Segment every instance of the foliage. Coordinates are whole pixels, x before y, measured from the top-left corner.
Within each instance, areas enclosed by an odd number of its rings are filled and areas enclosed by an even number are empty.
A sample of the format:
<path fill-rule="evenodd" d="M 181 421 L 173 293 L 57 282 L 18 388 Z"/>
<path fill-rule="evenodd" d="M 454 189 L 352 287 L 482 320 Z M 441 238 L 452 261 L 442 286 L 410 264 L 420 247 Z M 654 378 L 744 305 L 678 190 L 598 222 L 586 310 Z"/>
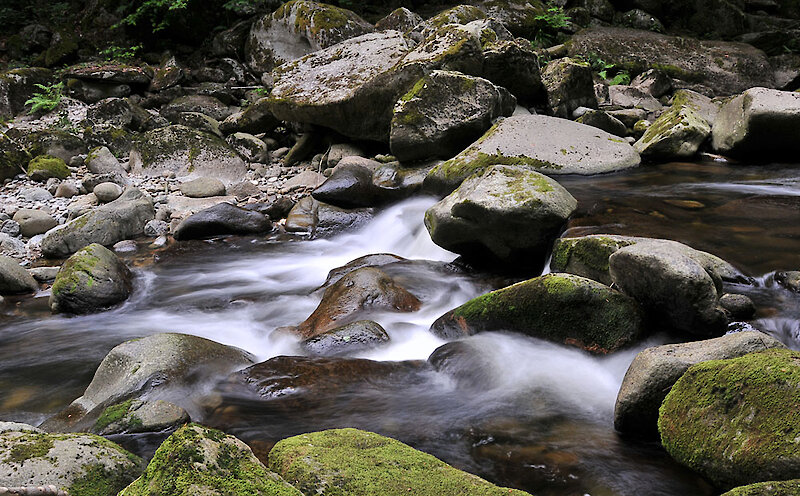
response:
<path fill-rule="evenodd" d="M 544 13 L 534 17 L 536 33 L 532 42 L 537 47 L 545 47 L 550 46 L 554 43 L 558 30 L 567 27 L 571 19 L 563 10 L 561 6 L 550 6 Z"/>
<path fill-rule="evenodd" d="M 258 9 L 266 4 L 268 0 L 229 0 L 221 6 L 225 9 L 239 15 L 253 15 Z"/>
<path fill-rule="evenodd" d="M 623 85 L 630 84 L 631 80 L 631 77 L 627 70 L 620 68 L 615 64 L 606 62 L 595 53 L 590 53 L 586 60 L 586 61 L 601 79 L 608 81 L 609 85 Z"/>
<path fill-rule="evenodd" d="M 125 17 L 117 24 L 113 27 L 118 27 L 123 25 L 138 26 L 142 20 L 147 21 L 154 32 L 160 31 L 166 28 L 169 23 L 167 15 L 172 12 L 186 9 L 189 0 L 144 0 L 133 12 Z"/>
<path fill-rule="evenodd" d="M 133 60 L 136 56 L 143 48 L 142 44 L 129 47 L 123 47 L 116 45 L 112 45 L 100 51 L 100 55 L 107 61 L 118 61 L 127 62 Z"/>
<path fill-rule="evenodd" d="M 63 98 L 64 82 L 60 82 L 56 84 L 48 85 L 35 84 L 35 86 L 41 90 L 40 92 L 34 92 L 31 98 L 25 102 L 25 105 L 32 105 L 29 114 L 34 114 L 40 110 L 44 110 L 48 112 L 56 108 Z"/>
<path fill-rule="evenodd" d="M 14 32 L 23 26 L 35 22 L 48 24 L 51 23 L 63 22 L 69 11 L 71 5 L 67 2 L 60 2 L 48 0 L 2 0 L 0 3 L 0 34 L 14 34 Z"/>

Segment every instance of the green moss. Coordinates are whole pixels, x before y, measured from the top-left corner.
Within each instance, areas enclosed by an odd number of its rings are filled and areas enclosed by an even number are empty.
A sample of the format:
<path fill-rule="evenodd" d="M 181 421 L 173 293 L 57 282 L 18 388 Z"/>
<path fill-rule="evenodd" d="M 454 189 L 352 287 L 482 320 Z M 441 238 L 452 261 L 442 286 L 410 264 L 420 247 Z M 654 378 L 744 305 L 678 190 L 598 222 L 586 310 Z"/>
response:
<path fill-rule="evenodd" d="M 94 426 L 95 431 L 101 431 L 111 424 L 121 420 L 129 413 L 133 400 L 130 399 L 125 402 L 107 407 L 98 418 Z"/>
<path fill-rule="evenodd" d="M 52 294 L 56 295 L 63 292 L 73 292 L 82 284 L 91 287 L 94 283 L 93 271 L 100 259 L 93 252 L 94 247 L 101 245 L 92 244 L 78 251 L 69 258 L 60 269 L 52 286 Z M 88 216 L 83 216 L 75 220 L 85 224 L 88 220 Z"/>
<path fill-rule="evenodd" d="M 330 496 L 396 496 L 405 495 L 470 496 L 485 496 L 502 495 L 523 496 L 527 494 L 521 491 L 498 487 L 484 480 L 456 469 L 432 456 L 414 449 L 398 441 L 375 434 L 354 429 L 338 429 L 297 436 L 280 441 L 269 454 L 270 467 L 306 494 L 324 494 Z"/>
<path fill-rule="evenodd" d="M 64 161 L 60 158 L 47 155 L 41 155 L 31 160 L 28 165 L 27 173 L 29 177 L 33 177 L 41 179 L 53 178 L 64 179 L 68 177 L 71 172 Z"/>
<path fill-rule="evenodd" d="M 400 97 L 399 102 L 407 102 L 417 97 L 421 92 L 429 81 L 429 77 L 423 77 L 415 83 L 411 89 L 402 96 Z"/>
<path fill-rule="evenodd" d="M 69 496 L 114 496 L 121 490 L 126 487 L 137 474 L 133 473 L 129 470 L 120 468 L 116 469 L 109 469 L 103 464 L 97 463 L 86 466 L 82 476 L 74 481 L 68 489 Z"/>
<path fill-rule="evenodd" d="M 764 482 L 753 484 L 736 488 L 723 494 L 722 496 L 800 496 L 800 479 Z"/>
<path fill-rule="evenodd" d="M 17 442 L 8 452 L 4 459 L 4 463 L 9 463 L 22 464 L 27 460 L 34 458 L 38 458 L 45 457 L 54 446 L 52 438 L 46 434 L 30 433 L 32 434 L 26 434 L 21 438 Z"/>
<path fill-rule="evenodd" d="M 478 8 L 474 6 L 463 5 L 459 5 L 450 9 L 444 11 L 431 18 L 429 22 L 432 27 L 436 29 L 451 23 L 464 24 L 477 20 L 486 19 L 486 14 Z"/>

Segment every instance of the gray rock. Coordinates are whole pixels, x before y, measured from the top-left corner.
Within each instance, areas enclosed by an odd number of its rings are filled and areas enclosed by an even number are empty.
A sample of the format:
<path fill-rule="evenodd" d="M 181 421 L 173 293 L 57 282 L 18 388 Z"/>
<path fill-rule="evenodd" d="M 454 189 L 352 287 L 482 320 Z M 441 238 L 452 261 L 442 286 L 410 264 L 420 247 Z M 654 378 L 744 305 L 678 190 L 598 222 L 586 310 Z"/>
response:
<path fill-rule="evenodd" d="M 374 209 L 370 208 L 350 209 L 344 209 L 320 202 L 311 197 L 305 197 L 295 204 L 286 217 L 285 228 L 287 232 L 304 233 L 315 235 L 325 235 L 359 227 L 365 224 L 374 214 Z"/>
<path fill-rule="evenodd" d="M 582 124 L 588 125 L 600 129 L 616 136 L 624 137 L 627 133 L 627 127 L 623 122 L 604 111 L 600 110 L 587 109 L 576 121 Z"/>
<path fill-rule="evenodd" d="M 363 267 L 379 267 L 393 263 L 406 260 L 396 255 L 388 254 L 370 254 L 355 259 L 340 267 L 333 269 L 329 272 L 325 282 L 320 288 L 327 287 L 337 282 L 343 277 L 353 271 Z"/>
<path fill-rule="evenodd" d="M 202 198 L 218 196 L 224 196 L 226 192 L 225 184 L 218 179 L 211 177 L 200 177 L 195 179 L 185 182 L 180 185 L 180 192 L 186 196 L 193 198 Z"/>
<path fill-rule="evenodd" d="M 673 85 L 672 79 L 661 71 L 655 69 L 651 69 L 636 76 L 631 83 L 631 86 L 636 87 L 645 92 L 650 94 L 655 98 L 659 98 L 672 91 Z"/>
<path fill-rule="evenodd" d="M 101 203 L 108 203 L 114 201 L 122 195 L 123 189 L 121 186 L 112 182 L 104 182 L 97 185 L 93 189 L 93 193 Z"/>
<path fill-rule="evenodd" d="M 176 124 L 182 125 L 220 137 L 222 137 L 222 133 L 220 129 L 220 124 L 217 120 L 198 112 L 181 112 L 176 120 Z M 235 114 L 233 114 L 227 118 L 230 119 Z"/>
<path fill-rule="evenodd" d="M 54 281 L 60 268 L 58 267 L 36 267 L 28 269 L 28 271 L 33 277 L 37 281 L 43 283 L 50 283 Z"/>
<path fill-rule="evenodd" d="M 119 186 L 123 188 L 128 186 L 132 183 L 126 173 L 112 172 L 113 173 L 97 174 L 86 174 L 82 179 L 81 184 L 86 191 L 92 191 L 99 185 L 105 183 L 111 183 Z"/>
<path fill-rule="evenodd" d="M 269 107 L 269 97 L 264 97 L 249 105 L 244 111 L 233 114 L 224 120 L 220 125 L 220 131 L 226 134 L 231 134 L 237 132 L 256 134 L 272 131 L 282 123 L 272 113 Z"/>
<path fill-rule="evenodd" d="M 544 88 L 539 69 L 539 61 L 537 53 L 533 51 L 527 43 L 510 40 L 503 40 L 499 38 L 483 45 L 483 62 L 480 75 L 498 86 L 505 88 L 515 96 L 519 102 L 534 105 L 544 98 Z"/>
<path fill-rule="evenodd" d="M 541 75 L 548 99 L 548 104 L 552 112 L 556 116 L 564 118 L 570 118 L 573 111 L 579 107 L 597 108 L 598 103 L 595 95 L 591 69 L 587 64 L 568 58 L 561 58 L 548 63 Z"/>
<path fill-rule="evenodd" d="M 86 314 L 100 311 L 126 300 L 132 292 L 132 274 L 125 264 L 111 251 L 99 244 L 94 243 L 78 251 L 66 260 L 57 274 L 49 301 L 50 310 L 56 313 Z"/>
<path fill-rule="evenodd" d="M 228 203 L 221 203 L 212 207 L 193 214 L 181 222 L 176 229 L 173 235 L 176 240 L 201 239 L 220 235 L 235 234 L 241 235 L 250 234 L 258 234 L 268 232 L 272 229 L 272 224 L 268 218 L 260 213 L 243 209 Z"/>
<path fill-rule="evenodd" d="M 45 233 L 58 225 L 58 221 L 46 212 L 41 210 L 29 209 L 20 209 L 14 215 L 13 220 L 19 223 L 20 233 L 25 237 L 29 238 L 36 235 Z"/>
<path fill-rule="evenodd" d="M 58 186 L 55 193 L 55 197 L 60 198 L 71 198 L 79 194 L 78 187 L 75 182 L 71 181 L 62 181 Z"/>
<path fill-rule="evenodd" d="M 131 399 L 122 403 L 108 407 L 92 428 L 92 432 L 104 436 L 119 434 L 130 434 L 135 433 L 158 432 L 166 430 L 173 430 L 190 421 L 188 413 L 182 408 L 165 400 L 144 401 Z"/>
<path fill-rule="evenodd" d="M 647 30 L 660 33 L 664 32 L 664 27 L 659 19 L 645 11 L 640 9 L 634 9 L 618 14 L 615 18 L 616 24 L 629 28 L 640 30 Z"/>
<path fill-rule="evenodd" d="M 404 7 L 402 7 L 393 11 L 375 24 L 375 29 L 378 31 L 383 31 L 392 30 L 402 32 L 407 32 L 423 22 L 424 19 L 419 15 Z"/>
<path fill-rule="evenodd" d="M 232 184 L 227 187 L 226 192 L 230 195 L 240 199 L 261 195 L 262 192 L 258 186 L 249 181 L 243 181 Z"/>
<path fill-rule="evenodd" d="M 25 257 L 27 254 L 26 244 L 20 240 L 5 233 L 0 233 L 0 254 L 12 256 L 20 258 Z"/>
<path fill-rule="evenodd" d="M 8 119 L 14 117 L 25 109 L 25 103 L 37 89 L 35 84 L 48 84 L 53 76 L 50 70 L 42 68 L 19 68 L 4 72 L 0 72 L 0 118 Z"/>
<path fill-rule="evenodd" d="M 25 168 L 32 158 L 30 154 L 20 143 L 4 134 L 0 134 L 0 181 L 12 178 L 17 175 L 25 172 Z"/>
<path fill-rule="evenodd" d="M 721 296 L 719 301 L 720 305 L 729 313 L 732 319 L 748 319 L 753 317 L 757 311 L 754 303 L 748 296 L 740 294 L 732 294 L 728 293 Z"/>
<path fill-rule="evenodd" d="M 65 224 L 49 231 L 44 238 L 41 245 L 43 254 L 49 257 L 65 257 L 92 243 L 97 243 L 108 246 L 122 240 L 134 238 L 142 234 L 146 223 L 154 218 L 154 210 L 151 198 L 138 189 L 133 188 L 125 191 L 117 200 L 96 208 Z"/>
<path fill-rule="evenodd" d="M 366 155 L 363 149 L 356 145 L 349 143 L 338 143 L 330 146 L 330 147 L 327 153 L 327 167 L 330 168 L 335 167 L 344 158 L 353 156 L 358 157 L 365 157 Z"/>
<path fill-rule="evenodd" d="M 626 85 L 614 85 L 609 87 L 609 100 L 611 104 L 625 108 L 640 108 L 650 112 L 654 112 L 662 109 L 662 104 L 648 92 L 639 87 Z"/>
<path fill-rule="evenodd" d="M 116 243 L 112 246 L 113 251 L 117 253 L 131 253 L 137 251 L 138 247 L 135 241 L 131 240 L 124 240 Z"/>
<path fill-rule="evenodd" d="M 321 174 L 310 170 L 306 170 L 291 178 L 284 183 L 282 188 L 282 192 L 290 192 L 295 190 L 312 189 L 320 185 L 325 181 L 325 177 Z"/>
<path fill-rule="evenodd" d="M 237 132 L 227 137 L 227 141 L 232 148 L 241 156 L 246 160 L 250 162 L 256 162 L 269 163 L 270 159 L 267 146 L 265 142 L 251 134 L 241 132 Z"/>
<path fill-rule="evenodd" d="M 647 119 L 648 114 L 646 110 L 633 108 L 631 109 L 624 109 L 607 111 L 607 114 L 623 122 L 626 127 L 631 128 L 639 121 Z"/>
<path fill-rule="evenodd" d="M 647 437 L 657 437 L 658 409 L 672 386 L 690 366 L 704 361 L 728 359 L 771 348 L 785 348 L 783 344 L 771 337 L 758 331 L 748 331 L 735 333 L 712 339 L 680 344 L 671 344 L 649 348 L 637 354 L 626 373 L 619 391 L 615 405 L 614 424 L 616 429 L 625 434 Z"/>
<path fill-rule="evenodd" d="M 17 221 L 10 219 L 0 222 L 0 233 L 6 234 L 15 237 L 19 235 L 21 230 L 20 225 Z"/>
<path fill-rule="evenodd" d="M 148 221 L 144 228 L 144 234 L 149 237 L 156 238 L 165 235 L 169 233 L 169 225 L 166 221 L 155 220 Z"/>
<path fill-rule="evenodd" d="M 312 196 L 319 201 L 343 208 L 371 207 L 386 202 L 387 198 L 382 198 L 380 189 L 372 184 L 373 169 L 359 162 L 345 160 L 334 168 L 332 174 L 320 185 L 313 190 Z"/>
<path fill-rule="evenodd" d="M 199 95 L 188 95 L 177 98 L 166 105 L 161 109 L 160 114 L 170 122 L 174 124 L 180 120 L 180 115 L 185 112 L 195 112 L 200 113 L 218 121 L 222 121 L 229 116 L 234 113 L 234 110 L 216 98 L 211 96 Z"/>
<path fill-rule="evenodd" d="M 642 136 L 634 145 L 635 150 L 644 157 L 660 160 L 684 159 L 693 157 L 697 152 L 701 144 L 705 142 L 711 134 L 711 127 L 707 121 L 698 115 L 690 105 L 677 104 L 672 107 L 648 127 Z"/>
<path fill-rule="evenodd" d="M 367 320 L 353 322 L 333 329 L 301 342 L 301 346 L 305 352 L 313 356 L 339 356 L 366 351 L 386 343 L 390 340 L 389 336 L 383 328 L 375 322 Z"/>
<path fill-rule="evenodd" d="M 429 209 L 425 215 L 425 224 L 434 242 L 446 249 L 460 254 L 467 260 L 477 265 L 509 267 L 525 270 L 538 270 L 543 266 L 546 253 L 568 218 L 576 210 L 577 202 L 568 191 L 553 180 L 532 170 L 499 165 L 494 165 L 480 176 L 476 175 L 467 179 L 450 195 Z"/>
<path fill-rule="evenodd" d="M 90 151 L 86 158 L 85 163 L 90 172 L 97 174 L 102 174 L 113 173 L 125 176 L 128 174 L 127 173 L 118 160 L 107 147 L 103 146 L 104 147 L 98 147 Z"/>
<path fill-rule="evenodd" d="M 40 288 L 37 283 L 31 275 L 12 258 L 0 255 L 0 295 L 5 295 L 25 293 L 31 293 L 36 291 Z"/>
<path fill-rule="evenodd" d="M 792 291 L 800 293 L 800 271 L 780 271 L 775 274 L 775 279 L 779 284 Z"/>
<path fill-rule="evenodd" d="M 10 432 L 24 432 L 41 433 L 45 432 L 35 427 L 31 425 L 26 424 L 17 422 L 12 422 L 0 421 L 0 434 Z"/>
<path fill-rule="evenodd" d="M 19 196 L 27 201 L 32 202 L 46 202 L 52 199 L 53 196 L 47 189 L 39 187 L 33 188 L 25 188 L 21 190 Z"/>

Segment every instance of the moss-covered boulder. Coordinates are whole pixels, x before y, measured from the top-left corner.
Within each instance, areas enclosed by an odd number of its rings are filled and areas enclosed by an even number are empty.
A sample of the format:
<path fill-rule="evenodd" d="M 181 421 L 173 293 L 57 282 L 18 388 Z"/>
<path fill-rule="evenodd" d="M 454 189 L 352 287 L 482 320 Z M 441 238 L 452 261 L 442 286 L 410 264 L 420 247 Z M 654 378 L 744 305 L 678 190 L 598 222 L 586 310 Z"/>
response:
<path fill-rule="evenodd" d="M 541 0 L 478 0 L 473 3 L 491 18 L 499 21 L 512 33 L 516 36 L 529 39 L 533 39 L 541 33 L 542 23 L 538 17 L 544 15 L 547 7 Z"/>
<path fill-rule="evenodd" d="M 93 425 L 91 431 L 96 434 L 105 435 L 153 432 L 160 432 L 166 430 L 173 430 L 190 421 L 188 413 L 182 408 L 172 403 L 163 400 L 147 401 L 129 399 L 124 402 L 112 405 L 104 409 Z"/>
<path fill-rule="evenodd" d="M 21 68 L 0 72 L 0 118 L 10 118 L 15 116 L 25 109 L 25 103 L 37 89 L 36 84 L 46 84 L 52 79 L 52 71 L 42 68 Z"/>
<path fill-rule="evenodd" d="M 512 331 L 543 339 L 577 346 L 596 353 L 608 353 L 634 342 L 642 333 L 642 319 L 639 307 L 633 299 L 611 288 L 591 280 L 569 274 L 548 274 L 479 296 L 442 316 L 430 327 L 433 333 L 445 339 L 450 339 L 485 331 Z"/>
<path fill-rule="evenodd" d="M 595 94 L 592 70 L 587 63 L 565 57 L 549 62 L 542 72 L 542 79 L 547 95 L 549 107 L 553 115 L 571 120 L 573 111 L 579 107 L 597 108 L 598 104 Z"/>
<path fill-rule="evenodd" d="M 199 495 L 220 496 L 302 496 L 302 493 L 287 483 L 279 476 L 267 470 L 245 443 L 220 431 L 194 424 L 190 424 L 175 432 L 163 442 L 146 468 L 144 474 L 119 493 L 119 496 L 194 496 Z"/>
<path fill-rule="evenodd" d="M 577 207 L 577 202 L 568 191 L 552 179 L 532 170 L 495 164 L 482 174 L 477 174 L 465 180 L 454 192 L 426 211 L 425 224 L 434 242 L 445 249 L 458 253 L 470 262 L 481 266 L 512 267 L 516 270 L 540 271 L 552 241 L 558 234 L 566 221 Z"/>
<path fill-rule="evenodd" d="M 572 174 L 590 175 L 618 171 L 638 166 L 641 159 L 634 149 L 622 139 L 598 129 L 564 119 L 539 115 L 522 115 L 506 118 L 496 124 L 472 145 L 451 159 L 433 168 L 425 179 L 424 188 L 430 192 L 445 195 L 453 191 L 469 176 L 482 173 L 493 165 L 506 165 L 527 168 L 547 175 Z"/>
<path fill-rule="evenodd" d="M 261 18 L 252 25 L 245 47 L 245 55 L 249 68 L 258 73 L 269 72 L 284 63 L 298 59 L 308 54 L 331 46 L 351 38 L 373 31 L 373 26 L 351 11 L 330 5 L 303 0 L 292 0 L 279 7 L 276 11 Z"/>
<path fill-rule="evenodd" d="M 658 427 L 663 445 L 674 459 L 698 472 L 723 489 L 760 482 L 789 479 L 796 476 L 800 470 L 800 382 L 800 352 L 782 349 L 773 349 L 733 359 L 708 361 L 692 366 L 674 385 L 660 408 Z"/>
<path fill-rule="evenodd" d="M 80 314 L 96 312 L 117 304 L 127 299 L 132 291 L 132 274 L 125 264 L 111 251 L 99 244 L 95 243 L 80 250 L 67 259 L 60 269 L 53 284 L 49 304 L 52 311 Z"/>
<path fill-rule="evenodd" d="M 409 31 L 424 21 L 424 20 L 420 15 L 415 13 L 404 7 L 401 7 L 396 9 L 375 23 L 375 29 L 378 31 L 383 31 L 392 30 L 402 32 L 407 32 Z"/>
<path fill-rule="evenodd" d="M 144 465 L 141 459 L 108 440 L 91 434 L 49 434 L 33 431 L 12 431 L 0 432 L 0 484 L 7 487 L 44 486 L 52 485 L 67 492 L 70 496 L 114 496 L 143 472 Z"/>
<path fill-rule="evenodd" d="M 68 164 L 74 156 L 87 153 L 88 149 L 84 140 L 74 134 L 58 129 L 46 129 L 35 131 L 31 131 L 27 129 L 12 128 L 5 132 L 8 136 L 15 140 L 30 153 L 31 157 L 36 157 L 42 155 L 47 155 L 59 158 Z"/>
<path fill-rule="evenodd" d="M 381 495 L 388 496 L 434 494 L 439 496 L 500 495 L 525 496 L 525 492 L 496 486 L 478 477 L 458 470 L 432 456 L 414 449 L 398 441 L 373 433 L 352 429 L 336 429 L 292 437 L 279 442 L 269 454 L 269 467 L 306 494 L 365 496 Z"/>
<path fill-rule="evenodd" d="M 16 141 L 3 134 L 0 134 L 0 181 L 11 178 L 18 174 L 24 173 L 27 166 L 32 157 L 28 151 Z"/>
<path fill-rule="evenodd" d="M 795 479 L 791 480 L 763 482 L 752 484 L 735 488 L 723 494 L 722 496 L 800 496 L 800 479 Z"/>
<path fill-rule="evenodd" d="M 27 174 L 32 180 L 37 181 L 44 182 L 51 178 L 62 179 L 66 179 L 71 173 L 65 162 L 61 158 L 43 155 L 35 158 L 30 161 L 27 168 Z"/>
<path fill-rule="evenodd" d="M 668 111 L 664 113 L 646 130 L 641 138 L 634 144 L 634 148 L 643 156 L 655 160 L 663 160 L 684 159 L 692 157 L 696 154 L 699 148 L 711 134 L 711 126 L 695 109 L 692 105 L 676 102 Z"/>

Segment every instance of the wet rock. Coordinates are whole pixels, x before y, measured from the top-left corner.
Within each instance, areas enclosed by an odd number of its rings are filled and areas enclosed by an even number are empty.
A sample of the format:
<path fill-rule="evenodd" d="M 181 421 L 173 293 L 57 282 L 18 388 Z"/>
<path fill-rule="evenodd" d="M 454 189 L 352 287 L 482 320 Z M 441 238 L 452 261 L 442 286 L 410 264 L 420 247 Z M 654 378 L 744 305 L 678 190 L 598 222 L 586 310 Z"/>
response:
<path fill-rule="evenodd" d="M 160 114 L 173 124 L 178 122 L 181 113 L 186 112 L 197 112 L 208 116 L 218 121 L 222 121 L 233 113 L 232 109 L 217 99 L 211 96 L 201 95 L 187 95 L 178 98 L 172 101 L 161 109 Z"/>
<path fill-rule="evenodd" d="M 729 314 L 732 320 L 752 318 L 756 312 L 756 308 L 754 303 L 750 298 L 745 295 L 737 294 L 725 294 L 720 297 L 719 303 Z"/>
<path fill-rule="evenodd" d="M 627 371 L 619 391 L 615 406 L 614 423 L 615 429 L 625 434 L 651 438 L 657 436 L 657 425 L 659 408 L 673 384 L 693 365 L 710 360 L 720 360 L 738 357 L 754 352 L 774 348 L 785 348 L 783 344 L 771 337 L 758 331 L 747 331 L 730 334 L 717 338 L 687 343 L 663 345 L 645 349 L 636 356 Z"/>
<path fill-rule="evenodd" d="M 20 232 L 23 236 L 29 238 L 38 234 L 43 234 L 58 225 L 58 221 L 45 211 L 32 209 L 20 209 L 13 215 L 13 220 L 19 224 Z"/>
<path fill-rule="evenodd" d="M 575 121 L 579 123 L 591 126 L 600 129 L 616 136 L 624 137 L 627 133 L 627 127 L 623 122 L 604 111 L 600 110 L 592 110 L 590 109 Z"/>
<path fill-rule="evenodd" d="M 506 331 L 517 332 L 539 338 L 580 347 L 594 353 L 609 353 L 635 341 L 643 332 L 641 312 L 638 305 L 632 298 L 590 279 L 564 274 L 548 274 L 480 296 L 447 313 L 435 321 L 431 328 L 432 333 L 445 339 L 451 339 L 487 331 Z"/>
<path fill-rule="evenodd" d="M 424 19 L 419 15 L 404 7 L 401 7 L 393 11 L 385 17 L 378 21 L 375 25 L 375 29 L 378 31 L 383 31 L 392 30 L 406 33 L 424 21 Z"/>
<path fill-rule="evenodd" d="M 341 356 L 366 351 L 386 343 L 390 340 L 389 336 L 383 328 L 375 322 L 367 320 L 361 320 L 332 329 L 300 343 L 300 345 L 306 353 L 315 356 Z"/>
<path fill-rule="evenodd" d="M 25 293 L 32 293 L 38 290 L 38 284 L 31 275 L 12 258 L 5 256 L 0 256 L 0 295 L 5 295 Z"/>
<path fill-rule="evenodd" d="M 590 175 L 623 170 L 638 166 L 641 160 L 633 148 L 620 138 L 595 128 L 563 119 L 538 115 L 521 115 L 504 119 L 494 126 L 481 138 L 455 157 L 433 168 L 424 181 L 424 190 L 440 194 L 449 194 L 466 178 L 476 173 L 481 173 L 493 164 L 528 168 L 547 175 L 570 174 Z"/>
<path fill-rule="evenodd" d="M 44 68 L 20 68 L 7 71 L 0 72 L 0 118 L 10 118 L 15 116 L 25 110 L 26 105 L 25 103 L 37 89 L 35 85 L 40 84 L 44 85 L 49 83 L 52 77 L 52 72 Z"/>
<path fill-rule="evenodd" d="M 439 347 L 429 356 L 428 361 L 436 371 L 445 374 L 454 379 L 461 388 L 481 389 L 493 386 L 494 378 L 493 374 L 497 368 L 492 359 L 488 357 L 481 343 L 471 338 L 449 342 Z"/>
<path fill-rule="evenodd" d="M 41 243 L 43 255 L 50 257 L 65 257 L 90 244 L 97 243 L 108 246 L 122 240 L 134 238 L 142 234 L 146 223 L 155 217 L 152 199 L 140 190 L 132 188 L 124 191 L 118 199 L 90 211 L 55 229 L 48 231 Z"/>
<path fill-rule="evenodd" d="M 186 196 L 193 198 L 203 198 L 217 196 L 224 196 L 226 193 L 226 188 L 224 183 L 218 179 L 211 177 L 201 177 L 185 182 L 180 185 L 180 192 Z"/>
<path fill-rule="evenodd" d="M 254 363 L 249 353 L 202 338 L 183 334 L 163 333 L 128 341 L 117 346 L 103 359 L 86 391 L 69 406 L 43 423 L 41 428 L 50 432 L 59 431 L 79 431 L 91 428 L 107 407 L 123 403 L 130 398 L 146 400 L 152 395 L 176 404 L 189 411 L 193 410 L 191 396 L 194 388 L 202 388 L 205 382 L 212 381 L 237 369 Z"/>
<path fill-rule="evenodd" d="M 189 414 L 182 408 L 164 400 L 144 401 L 131 399 L 122 403 L 107 407 L 97 420 L 92 428 L 92 432 L 106 436 L 114 434 L 156 432 L 167 430 L 173 430 L 189 422 Z"/>
<path fill-rule="evenodd" d="M 144 235 L 149 237 L 154 238 L 165 235 L 169 233 L 169 225 L 167 222 L 153 219 L 155 220 L 148 221 L 144 228 Z"/>
<path fill-rule="evenodd" d="M 762 482 L 739 487 L 732 489 L 721 496 L 794 496 L 800 493 L 800 479 L 795 479 L 791 480 L 779 481 Z"/>
<path fill-rule="evenodd" d="M 399 285 L 389 276 L 378 268 L 364 267 L 351 272 L 327 288 L 317 309 L 302 323 L 295 329 L 297 334 L 307 339 L 356 320 L 361 315 L 370 311 L 384 311 L 409 312 L 418 310 L 422 304 L 418 298 Z"/>
<path fill-rule="evenodd" d="M 27 170 L 27 175 L 34 181 L 44 182 L 51 178 L 62 179 L 66 179 L 71 173 L 65 162 L 61 158 L 44 155 L 41 155 L 31 160 L 28 165 Z"/>
<path fill-rule="evenodd" d="M 547 92 L 548 104 L 553 115 L 567 119 L 571 117 L 574 110 L 580 107 L 596 108 L 598 104 L 595 95 L 591 69 L 587 64 L 568 58 L 561 58 L 548 63 L 542 72 L 542 81 Z"/>
<path fill-rule="evenodd" d="M 797 144 L 800 139 L 800 93 L 775 90 L 764 88 L 752 88 L 723 105 L 712 130 L 712 145 L 717 152 L 737 156 L 748 156 L 764 161 L 768 161 L 795 155 L 798 150 Z"/>
<path fill-rule="evenodd" d="M 381 198 L 380 190 L 372 183 L 373 171 L 369 166 L 359 162 L 353 161 L 349 162 L 343 162 L 336 166 L 331 175 L 320 185 L 315 188 L 312 194 L 316 200 L 343 208 L 372 207 L 386 202 L 387 198 Z"/>
<path fill-rule="evenodd" d="M 267 470 L 245 443 L 220 431 L 207 428 L 197 424 L 188 424 L 172 434 L 157 450 L 143 475 L 120 492 L 118 496 L 188 496 L 197 495 L 220 496 L 234 494 L 242 494 L 262 496 L 303 496 L 300 492 L 277 475 Z"/>
<path fill-rule="evenodd" d="M 94 243 L 76 252 L 65 262 L 57 274 L 49 301 L 49 306 L 54 313 L 64 313 L 85 314 L 100 311 L 126 300 L 132 292 L 132 274 L 125 264 L 111 251 L 99 244 Z"/>
<path fill-rule="evenodd" d="M 764 481 L 790 479 L 796 476 L 800 460 L 800 449 L 794 440 L 800 430 L 796 416 L 787 414 L 800 408 L 800 356 L 798 352 L 782 349 L 772 349 L 728 360 L 715 360 L 694 365 L 676 382 L 661 406 L 658 425 L 663 446 L 674 459 L 698 472 L 722 489 Z"/>
<path fill-rule="evenodd" d="M 248 210 L 226 203 L 220 203 L 214 206 L 191 215 L 180 223 L 174 233 L 174 238 L 178 240 L 201 239 L 220 235 L 235 234 L 239 235 L 264 233 L 272 230 L 272 224 L 268 218 L 260 213 Z"/>
<path fill-rule="evenodd" d="M 97 198 L 102 203 L 108 203 L 114 201 L 122 195 L 123 190 L 121 186 L 112 182 L 104 182 L 97 185 L 93 188 L 93 192 Z"/>
<path fill-rule="evenodd" d="M 468 178 L 451 194 L 428 210 L 425 215 L 425 224 L 434 242 L 445 249 L 458 253 L 474 264 L 484 266 L 512 267 L 516 269 L 538 271 L 544 263 L 546 253 L 566 221 L 577 207 L 577 202 L 569 192 L 552 179 L 531 170 L 499 165 L 494 165 L 481 175 Z"/>
<path fill-rule="evenodd" d="M 52 485 L 64 489 L 71 495 L 90 494 L 100 496 L 113 496 L 143 472 L 144 464 L 141 459 L 108 440 L 91 434 L 51 434 L 15 431 L 0 433 L 0 450 L 7 455 L 0 463 L 0 479 L 4 486 L 17 487 L 32 486 L 36 487 Z"/>
<path fill-rule="evenodd" d="M 512 115 L 517 100 L 504 89 L 496 86 L 487 80 L 451 71 L 434 71 L 417 82 L 412 89 L 400 98 L 394 108 L 390 133 L 390 146 L 392 153 L 401 161 L 410 161 L 434 157 L 450 158 L 481 136 L 491 125 L 494 118 Z"/>
<path fill-rule="evenodd" d="M 324 235 L 358 227 L 365 224 L 373 215 L 374 210 L 370 208 L 350 209 L 342 209 L 316 200 L 312 197 L 305 197 L 295 204 L 291 209 L 286 218 L 285 228 L 287 232 L 304 233 L 315 235 Z"/>
<path fill-rule="evenodd" d="M 787 289 L 796 292 L 800 293 L 800 271 L 782 271 L 775 274 L 775 280 L 781 285 Z"/>
<path fill-rule="evenodd" d="M 332 487 L 331 481 L 335 479 L 344 493 L 354 496 L 365 496 L 379 493 L 388 496 L 398 496 L 402 494 L 437 494 L 441 496 L 460 495 L 502 495 L 523 496 L 528 494 L 521 491 L 498 487 L 475 476 L 456 469 L 429 455 L 414 449 L 400 442 L 376 434 L 354 429 L 338 429 L 296 436 L 279 442 L 270 453 L 269 464 L 271 469 L 293 480 L 295 485 L 306 494 L 325 493 Z"/>

